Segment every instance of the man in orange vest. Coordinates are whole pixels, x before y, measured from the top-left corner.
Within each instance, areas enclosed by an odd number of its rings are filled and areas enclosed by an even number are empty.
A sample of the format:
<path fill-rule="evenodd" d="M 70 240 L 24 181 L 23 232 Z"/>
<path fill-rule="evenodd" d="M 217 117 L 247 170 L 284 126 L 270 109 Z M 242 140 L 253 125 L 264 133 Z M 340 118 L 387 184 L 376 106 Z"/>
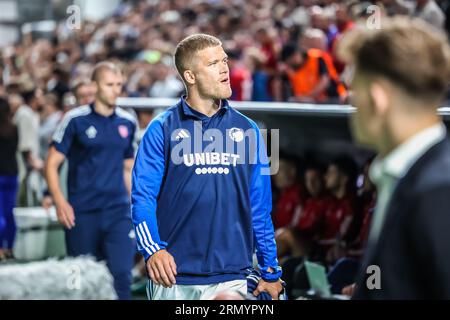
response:
<path fill-rule="evenodd" d="M 280 70 L 287 75 L 292 90 L 293 96 L 290 101 L 315 103 L 333 100 L 341 102 L 346 100 L 347 92 L 340 80 L 332 62 L 331 57 L 321 50 L 315 49 L 311 49 L 304 51 L 300 50 L 295 44 L 288 44 L 282 48 L 281 59 L 284 63 Z"/>

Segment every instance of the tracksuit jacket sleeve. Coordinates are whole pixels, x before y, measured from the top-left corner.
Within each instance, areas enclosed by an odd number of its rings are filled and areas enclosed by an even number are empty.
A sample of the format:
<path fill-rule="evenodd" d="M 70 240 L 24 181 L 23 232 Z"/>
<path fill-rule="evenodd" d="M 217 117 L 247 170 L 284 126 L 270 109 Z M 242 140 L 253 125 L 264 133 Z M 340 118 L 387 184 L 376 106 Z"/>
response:
<path fill-rule="evenodd" d="M 158 116 L 149 125 L 139 146 L 132 174 L 131 211 L 132 219 L 135 230 L 138 249 L 144 257 L 146 261 L 157 251 L 165 248 L 168 245 L 159 238 L 158 228 L 156 214 L 158 193 L 159 194 L 165 168 L 163 124 Z"/>
<path fill-rule="evenodd" d="M 257 257 L 258 261 L 258 266 L 261 272 L 262 278 L 267 281 L 277 281 L 281 276 L 281 269 L 278 265 L 276 246 L 274 234 L 274 229 L 271 217 L 272 201 L 270 174 L 270 170 L 265 145 L 259 130 L 255 123 L 253 125 L 256 135 L 256 148 L 254 158 L 256 163 L 253 167 L 250 190 L 250 197 L 253 225 L 253 231 Z M 268 271 L 269 267 L 273 269 L 273 273 Z"/>

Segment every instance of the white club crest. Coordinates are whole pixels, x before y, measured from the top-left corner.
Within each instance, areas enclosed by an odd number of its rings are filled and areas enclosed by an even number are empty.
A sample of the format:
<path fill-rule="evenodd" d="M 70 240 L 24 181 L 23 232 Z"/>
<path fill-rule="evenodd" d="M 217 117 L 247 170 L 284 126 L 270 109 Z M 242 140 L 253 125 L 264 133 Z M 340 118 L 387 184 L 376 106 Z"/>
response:
<path fill-rule="evenodd" d="M 237 142 L 241 142 L 244 138 L 244 134 L 243 130 L 239 128 L 234 127 L 229 130 L 229 136 L 233 141 Z"/>
<path fill-rule="evenodd" d="M 92 139 L 96 137 L 97 133 L 97 131 L 94 126 L 91 125 L 85 132 L 88 137 L 88 138 Z"/>

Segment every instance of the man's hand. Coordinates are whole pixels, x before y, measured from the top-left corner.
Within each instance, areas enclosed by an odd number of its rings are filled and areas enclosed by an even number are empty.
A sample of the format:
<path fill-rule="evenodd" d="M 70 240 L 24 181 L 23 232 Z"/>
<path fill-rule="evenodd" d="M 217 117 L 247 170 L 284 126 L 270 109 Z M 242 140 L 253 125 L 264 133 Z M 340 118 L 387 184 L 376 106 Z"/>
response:
<path fill-rule="evenodd" d="M 268 282 L 262 279 L 260 279 L 260 280 L 257 287 L 253 293 L 254 296 L 258 296 L 261 292 L 266 292 L 270 294 L 273 300 L 278 300 L 279 295 L 281 292 L 283 288 L 282 284 L 281 279 L 275 282 Z"/>
<path fill-rule="evenodd" d="M 150 276 L 151 280 L 157 284 L 160 284 L 167 288 L 173 287 L 171 286 L 177 283 L 175 277 L 177 274 L 175 261 L 172 255 L 163 249 L 158 251 L 151 256 L 147 261 L 147 270 Z"/>
<path fill-rule="evenodd" d="M 42 200 L 41 203 L 42 207 L 47 210 L 49 210 L 54 204 L 53 202 L 53 198 L 49 195 L 45 195 Z"/>
<path fill-rule="evenodd" d="M 71 205 L 63 198 L 56 200 L 55 202 L 58 219 L 62 225 L 69 229 L 73 228 L 75 225 L 75 217 L 73 209 Z"/>
<path fill-rule="evenodd" d="M 29 162 L 30 166 L 32 170 L 39 171 L 39 172 L 43 170 L 44 166 L 44 164 L 43 160 L 37 157 L 34 157 L 30 155 Z"/>
<path fill-rule="evenodd" d="M 356 288 L 356 284 L 354 283 L 352 284 L 347 286 L 342 289 L 342 294 L 348 296 L 352 297 L 354 295 Z"/>

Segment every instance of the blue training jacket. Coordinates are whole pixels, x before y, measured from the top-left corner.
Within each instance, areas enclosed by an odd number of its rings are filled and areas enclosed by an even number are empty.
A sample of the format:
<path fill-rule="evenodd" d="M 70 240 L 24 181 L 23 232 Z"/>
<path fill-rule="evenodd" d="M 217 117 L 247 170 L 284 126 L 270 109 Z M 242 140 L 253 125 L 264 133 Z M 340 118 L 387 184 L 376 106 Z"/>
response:
<path fill-rule="evenodd" d="M 177 265 L 177 284 L 209 284 L 245 278 L 252 266 L 252 255 L 255 250 L 263 279 L 275 282 L 281 275 L 281 269 L 278 265 L 271 213 L 272 200 L 269 167 L 264 142 L 257 126 L 254 122 L 231 107 L 226 100 L 221 100 L 221 107 L 215 115 L 209 117 L 189 107 L 183 96 L 179 103 L 155 117 L 149 125 L 139 146 L 132 175 L 132 217 L 137 237 L 138 248 L 146 260 L 158 250 L 165 249 L 173 256 Z M 275 272 L 267 272 L 270 266 Z"/>

